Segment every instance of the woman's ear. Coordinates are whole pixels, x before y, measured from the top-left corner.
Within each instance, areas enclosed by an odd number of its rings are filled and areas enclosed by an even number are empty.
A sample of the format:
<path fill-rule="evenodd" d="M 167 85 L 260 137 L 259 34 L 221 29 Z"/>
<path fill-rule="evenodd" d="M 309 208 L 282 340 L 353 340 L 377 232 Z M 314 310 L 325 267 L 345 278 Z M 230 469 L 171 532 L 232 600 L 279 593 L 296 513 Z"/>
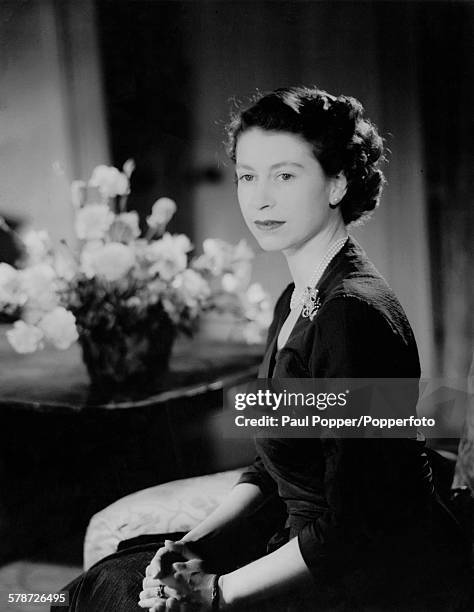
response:
<path fill-rule="evenodd" d="M 336 208 L 346 193 L 347 191 L 347 180 L 345 175 L 342 171 L 337 175 L 331 179 L 331 185 L 329 197 L 329 204 L 331 208 Z"/>

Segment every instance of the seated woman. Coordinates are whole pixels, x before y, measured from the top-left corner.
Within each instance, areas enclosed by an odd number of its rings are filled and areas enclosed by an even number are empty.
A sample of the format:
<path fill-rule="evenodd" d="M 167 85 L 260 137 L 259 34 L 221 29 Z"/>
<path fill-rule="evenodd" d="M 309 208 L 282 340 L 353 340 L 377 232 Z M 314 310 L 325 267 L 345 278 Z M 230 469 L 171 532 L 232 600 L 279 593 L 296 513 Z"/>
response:
<path fill-rule="evenodd" d="M 129 546 L 97 564 L 69 586 L 71 611 L 142 610 L 369 610 L 465 610 L 463 579 L 468 566 L 467 548 L 456 520 L 437 495 L 422 439 L 257 438 L 257 461 L 244 473 L 224 503 L 201 524 L 174 543 L 170 537 L 156 552 L 160 537 Z M 351 224 L 364 219 L 378 205 L 384 178 L 379 166 L 383 156 L 382 139 L 356 99 L 344 96 L 335 97 L 316 88 L 294 87 L 259 96 L 250 107 L 235 115 L 229 126 L 229 152 L 236 169 L 238 199 L 246 223 L 263 249 L 284 253 L 294 282 L 284 290 L 276 305 L 260 376 L 267 378 L 420 378 L 418 350 L 409 324 L 395 295 L 347 230 Z M 271 500 L 283 502 L 285 522 L 272 537 L 274 507 Z"/>

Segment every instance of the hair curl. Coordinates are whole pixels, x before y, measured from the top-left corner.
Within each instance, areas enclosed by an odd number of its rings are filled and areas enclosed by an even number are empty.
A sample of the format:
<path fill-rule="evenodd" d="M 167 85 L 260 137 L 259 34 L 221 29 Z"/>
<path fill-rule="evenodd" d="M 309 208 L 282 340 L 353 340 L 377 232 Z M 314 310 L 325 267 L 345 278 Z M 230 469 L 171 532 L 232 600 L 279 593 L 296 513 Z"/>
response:
<path fill-rule="evenodd" d="M 311 146 L 315 156 L 327 176 L 334 177 L 342 171 L 347 179 L 348 188 L 340 203 L 342 216 L 345 224 L 365 221 L 378 205 L 385 180 L 379 165 L 383 160 L 383 142 L 375 125 L 365 118 L 362 104 L 355 98 L 342 95 L 337 97 L 315 87 L 299 87 L 281 88 L 269 93 L 255 95 L 250 106 L 233 114 L 227 128 L 227 153 L 235 163 L 236 149 L 239 136 L 248 129 L 256 127 L 266 130 L 288 132 L 302 136 Z"/>

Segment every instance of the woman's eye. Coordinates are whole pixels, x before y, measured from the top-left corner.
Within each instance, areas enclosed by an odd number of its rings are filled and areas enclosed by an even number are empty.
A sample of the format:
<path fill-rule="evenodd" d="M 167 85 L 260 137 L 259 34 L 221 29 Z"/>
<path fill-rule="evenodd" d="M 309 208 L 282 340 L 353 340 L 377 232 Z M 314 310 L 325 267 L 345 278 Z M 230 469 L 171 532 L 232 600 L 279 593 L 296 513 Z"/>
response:
<path fill-rule="evenodd" d="M 254 179 L 254 175 L 249 174 L 245 174 L 238 177 L 238 181 L 243 182 L 250 182 Z"/>
<path fill-rule="evenodd" d="M 282 181 L 286 182 L 290 180 L 295 176 L 289 173 L 282 173 L 278 175 L 278 178 Z"/>

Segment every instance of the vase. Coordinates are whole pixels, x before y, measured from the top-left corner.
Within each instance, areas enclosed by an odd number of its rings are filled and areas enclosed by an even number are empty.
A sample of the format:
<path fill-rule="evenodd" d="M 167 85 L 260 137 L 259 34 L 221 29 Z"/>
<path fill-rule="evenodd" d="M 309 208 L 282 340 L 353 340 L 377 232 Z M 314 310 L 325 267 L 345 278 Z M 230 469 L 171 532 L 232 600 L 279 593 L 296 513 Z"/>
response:
<path fill-rule="evenodd" d="M 155 312 L 130 322 L 117 321 L 113 326 L 100 324 L 87 326 L 79 325 L 79 342 L 82 349 L 82 355 L 93 387 L 108 393 L 126 388 L 130 390 L 137 389 L 144 390 L 159 386 L 160 381 L 168 370 L 172 348 L 176 335 L 176 328 L 164 311 L 160 313 Z"/>

